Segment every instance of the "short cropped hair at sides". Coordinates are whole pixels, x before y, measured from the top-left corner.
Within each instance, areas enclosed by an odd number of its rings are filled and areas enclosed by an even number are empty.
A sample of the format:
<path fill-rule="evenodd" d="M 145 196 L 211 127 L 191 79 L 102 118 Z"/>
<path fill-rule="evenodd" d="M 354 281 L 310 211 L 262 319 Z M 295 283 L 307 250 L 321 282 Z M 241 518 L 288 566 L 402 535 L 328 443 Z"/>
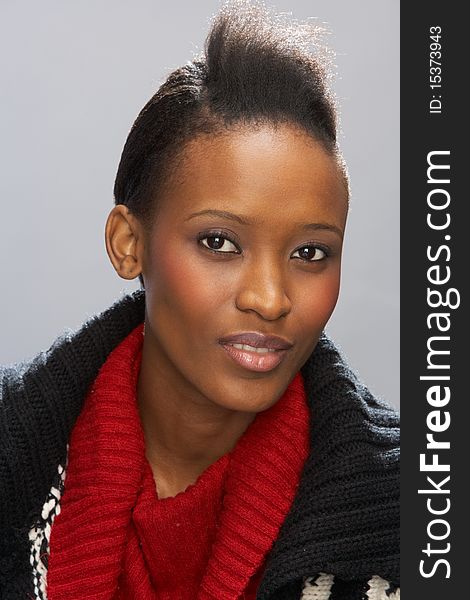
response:
<path fill-rule="evenodd" d="M 169 181 L 174 160 L 187 142 L 202 134 L 216 134 L 239 125 L 254 125 L 290 123 L 301 128 L 322 144 L 326 151 L 336 156 L 347 188 L 349 184 L 346 169 L 337 145 L 338 118 L 334 98 L 329 86 L 333 53 L 322 44 L 324 29 L 309 21 L 300 23 L 284 14 L 274 14 L 261 2 L 246 0 L 228 0 L 213 19 L 202 54 L 172 72 L 140 112 L 131 129 L 123 150 L 114 185 L 115 204 L 124 204 L 146 227 L 150 227 L 158 207 L 158 194 Z M 139 276 L 142 287 L 144 278 Z"/>

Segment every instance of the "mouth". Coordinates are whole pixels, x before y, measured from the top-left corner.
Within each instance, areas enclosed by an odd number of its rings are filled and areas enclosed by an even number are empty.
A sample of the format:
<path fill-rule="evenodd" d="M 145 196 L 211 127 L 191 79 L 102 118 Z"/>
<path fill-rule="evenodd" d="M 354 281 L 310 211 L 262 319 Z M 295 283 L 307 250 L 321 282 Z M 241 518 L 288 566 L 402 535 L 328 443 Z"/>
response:
<path fill-rule="evenodd" d="M 219 340 L 220 344 L 231 359 L 240 366 L 250 371 L 267 372 L 276 368 L 283 360 L 288 350 L 294 345 L 290 342 L 277 336 L 261 334 L 256 332 L 250 332 L 228 336 Z"/>

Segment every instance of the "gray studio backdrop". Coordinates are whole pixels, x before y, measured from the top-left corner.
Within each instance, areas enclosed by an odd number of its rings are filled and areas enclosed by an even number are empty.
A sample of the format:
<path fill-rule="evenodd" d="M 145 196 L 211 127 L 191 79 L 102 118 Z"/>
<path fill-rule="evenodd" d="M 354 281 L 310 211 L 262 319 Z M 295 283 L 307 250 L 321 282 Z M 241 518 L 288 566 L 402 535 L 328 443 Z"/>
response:
<path fill-rule="evenodd" d="M 136 289 L 139 284 L 119 279 L 110 265 L 103 242 L 104 222 L 113 204 L 112 189 L 121 150 L 135 116 L 171 69 L 182 65 L 201 49 L 210 17 L 219 8 L 218 0 L 164 2 L 157 0 L 12 1 L 0 0 L 0 84 L 1 223 L 0 250 L 2 278 L 0 363 L 12 363 L 46 349 L 64 329 L 75 329 L 89 316 L 106 308 L 125 291 Z M 338 77 L 334 85 L 340 102 L 342 130 L 340 140 L 351 176 L 352 200 L 344 252 L 341 296 L 328 330 L 355 369 L 374 392 L 398 406 L 399 397 L 399 0 L 270 0 L 270 5 L 301 19 L 314 16 L 331 28 L 329 43 L 337 52 Z"/>

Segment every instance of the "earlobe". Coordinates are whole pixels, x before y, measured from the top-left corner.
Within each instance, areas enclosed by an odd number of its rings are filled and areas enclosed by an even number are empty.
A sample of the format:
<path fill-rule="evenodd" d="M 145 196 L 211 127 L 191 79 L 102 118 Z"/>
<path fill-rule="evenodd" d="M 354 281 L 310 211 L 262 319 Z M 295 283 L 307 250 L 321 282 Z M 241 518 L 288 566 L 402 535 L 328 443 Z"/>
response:
<path fill-rule="evenodd" d="M 117 205 L 111 211 L 107 219 L 105 229 L 105 241 L 107 253 L 114 268 L 119 276 L 125 279 L 130 280 L 139 276 L 142 271 L 142 248 L 140 227 L 137 219 L 131 214 L 126 206 L 122 205 Z"/>

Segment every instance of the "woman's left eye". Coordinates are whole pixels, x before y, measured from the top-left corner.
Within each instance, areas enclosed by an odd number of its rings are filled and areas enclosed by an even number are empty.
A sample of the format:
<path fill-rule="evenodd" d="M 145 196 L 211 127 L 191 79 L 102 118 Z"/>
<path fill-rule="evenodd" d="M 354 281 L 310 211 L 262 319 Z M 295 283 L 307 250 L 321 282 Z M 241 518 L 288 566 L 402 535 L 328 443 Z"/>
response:
<path fill-rule="evenodd" d="M 203 246 L 215 252 L 226 253 L 239 253 L 238 249 L 232 241 L 225 237 L 220 235 L 215 235 L 207 236 L 199 238 L 199 240 Z"/>
<path fill-rule="evenodd" d="M 292 256 L 297 258 L 296 254 L 298 254 L 298 258 L 300 258 L 305 261 L 310 262 L 318 261 L 322 260 L 327 257 L 327 252 L 321 248 L 317 246 L 305 246 L 300 248 L 294 252 Z"/>

